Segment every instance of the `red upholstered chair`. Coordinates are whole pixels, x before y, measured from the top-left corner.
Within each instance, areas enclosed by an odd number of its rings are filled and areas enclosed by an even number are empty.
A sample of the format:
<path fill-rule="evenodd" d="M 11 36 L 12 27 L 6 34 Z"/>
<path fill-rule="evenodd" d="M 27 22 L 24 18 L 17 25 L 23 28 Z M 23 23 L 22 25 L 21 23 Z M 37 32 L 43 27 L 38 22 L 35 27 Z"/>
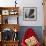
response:
<path fill-rule="evenodd" d="M 22 39 L 21 46 L 27 46 L 26 42 L 24 41 L 27 39 L 28 39 L 33 36 L 34 37 L 36 38 L 37 42 L 38 43 L 33 46 L 41 46 L 40 42 L 38 41 L 36 37 L 37 37 L 36 33 L 34 32 L 32 28 L 28 28 L 25 33 L 23 38 Z"/>

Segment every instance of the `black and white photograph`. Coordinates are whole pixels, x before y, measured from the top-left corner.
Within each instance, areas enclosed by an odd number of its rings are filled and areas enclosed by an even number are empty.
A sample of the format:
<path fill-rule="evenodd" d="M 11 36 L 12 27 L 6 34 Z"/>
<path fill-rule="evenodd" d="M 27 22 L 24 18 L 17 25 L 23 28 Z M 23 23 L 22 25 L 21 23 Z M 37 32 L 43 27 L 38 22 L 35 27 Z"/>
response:
<path fill-rule="evenodd" d="M 33 20 L 31 21 L 37 20 L 37 8 L 35 7 L 25 7 L 24 6 L 23 11 L 24 20 Z"/>

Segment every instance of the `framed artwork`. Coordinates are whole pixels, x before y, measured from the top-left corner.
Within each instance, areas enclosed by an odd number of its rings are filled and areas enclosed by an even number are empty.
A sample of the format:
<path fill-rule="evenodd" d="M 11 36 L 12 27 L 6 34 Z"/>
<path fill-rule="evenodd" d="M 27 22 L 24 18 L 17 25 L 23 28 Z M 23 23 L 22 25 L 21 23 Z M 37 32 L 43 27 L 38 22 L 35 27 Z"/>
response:
<path fill-rule="evenodd" d="M 9 10 L 2 10 L 2 15 L 9 15 Z"/>
<path fill-rule="evenodd" d="M 25 20 L 29 20 L 33 21 L 37 20 L 37 8 L 35 7 L 24 7 L 23 10 L 23 19 Z"/>
<path fill-rule="evenodd" d="M 9 13 L 11 15 L 16 15 L 18 12 L 15 10 L 10 10 Z"/>

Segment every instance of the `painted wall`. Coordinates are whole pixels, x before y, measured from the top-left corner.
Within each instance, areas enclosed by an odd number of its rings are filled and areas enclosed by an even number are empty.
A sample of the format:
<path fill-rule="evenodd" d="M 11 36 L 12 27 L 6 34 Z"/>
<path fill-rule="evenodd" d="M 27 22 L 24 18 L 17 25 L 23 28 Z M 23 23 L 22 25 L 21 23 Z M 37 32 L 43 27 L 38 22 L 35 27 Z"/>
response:
<path fill-rule="evenodd" d="M 37 9 L 37 21 L 24 21 L 23 18 L 23 10 L 22 11 L 21 9 L 20 21 L 21 19 L 20 24 L 20 25 L 25 26 L 43 26 L 43 11 L 42 0 L 34 0 L 36 1 L 32 0 L 28 1 L 25 0 L 22 5 L 23 7 L 22 6 L 22 10 L 24 6 L 25 7 L 36 7 Z"/>
<path fill-rule="evenodd" d="M 19 12 L 20 10 L 19 14 L 20 12 L 19 16 L 20 14 L 19 21 L 20 26 L 43 26 L 44 22 L 43 23 L 44 18 L 43 13 L 43 9 L 42 2 L 44 1 L 40 0 L 34 0 L 36 1 L 32 0 L 17 0 L 17 4 L 18 2 L 17 6 L 20 7 Z M 37 20 L 35 21 L 24 21 L 23 18 L 23 7 L 36 7 L 37 9 Z M 0 0 L 0 6 L 2 7 L 6 6 L 5 7 L 15 6 L 15 5 L 14 1 L 16 0 L 8 0 L 10 1 L 6 0 Z"/>
<path fill-rule="evenodd" d="M 28 28 L 32 28 L 35 33 L 36 33 L 38 38 L 41 43 L 43 43 L 43 31 L 42 26 L 21 26 L 20 29 L 19 35 L 20 43 L 22 39 L 24 35 L 24 34 L 27 30 Z"/>

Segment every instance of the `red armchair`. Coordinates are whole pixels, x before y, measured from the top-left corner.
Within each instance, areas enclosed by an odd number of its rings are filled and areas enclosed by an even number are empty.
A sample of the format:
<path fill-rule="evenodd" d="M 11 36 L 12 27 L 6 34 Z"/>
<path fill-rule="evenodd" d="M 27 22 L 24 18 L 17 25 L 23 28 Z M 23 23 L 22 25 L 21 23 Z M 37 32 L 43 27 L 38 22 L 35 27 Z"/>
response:
<path fill-rule="evenodd" d="M 37 38 L 37 36 L 35 32 L 34 33 L 33 29 L 29 28 L 30 29 L 27 29 L 25 33 L 23 38 L 22 39 L 21 46 L 34 46 L 32 45 L 26 45 L 29 43 L 30 44 L 32 43 L 27 41 L 30 41 L 33 39 L 35 39 L 36 38 L 36 40 L 34 40 L 36 44 L 33 45 L 36 46 L 41 46 L 40 42 L 37 40 L 36 36 Z M 26 42 L 25 43 L 25 41 L 26 41 Z M 30 40 L 29 40 L 29 39 L 30 39 Z"/>

